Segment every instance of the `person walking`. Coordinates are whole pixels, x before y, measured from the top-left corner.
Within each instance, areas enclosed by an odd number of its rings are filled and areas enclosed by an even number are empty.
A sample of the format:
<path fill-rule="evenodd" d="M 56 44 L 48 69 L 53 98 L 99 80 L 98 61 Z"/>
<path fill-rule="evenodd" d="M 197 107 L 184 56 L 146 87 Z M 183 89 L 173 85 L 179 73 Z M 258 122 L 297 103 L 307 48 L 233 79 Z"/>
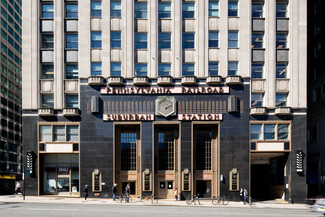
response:
<path fill-rule="evenodd" d="M 87 201 L 88 193 L 88 185 L 85 185 L 84 192 L 84 201 Z"/>
<path fill-rule="evenodd" d="M 175 198 L 176 202 L 178 199 L 178 189 L 176 187 L 174 191 Z"/>
<path fill-rule="evenodd" d="M 115 201 L 117 192 L 117 185 L 115 182 L 112 188 L 113 200 L 114 201 Z"/>
<path fill-rule="evenodd" d="M 15 186 L 15 194 L 17 194 L 21 191 L 20 188 L 20 182 L 18 181 L 16 181 Z"/>
<path fill-rule="evenodd" d="M 129 198 L 130 188 L 129 184 L 127 184 L 125 190 L 126 202 L 129 202 Z"/>
<path fill-rule="evenodd" d="M 243 191 L 244 199 L 244 205 L 246 205 L 247 200 L 248 196 L 248 192 L 246 188 L 244 188 L 244 193 Z"/>
<path fill-rule="evenodd" d="M 242 187 L 241 189 L 240 187 L 240 201 L 243 202 L 244 200 L 243 192 L 244 192 Z"/>

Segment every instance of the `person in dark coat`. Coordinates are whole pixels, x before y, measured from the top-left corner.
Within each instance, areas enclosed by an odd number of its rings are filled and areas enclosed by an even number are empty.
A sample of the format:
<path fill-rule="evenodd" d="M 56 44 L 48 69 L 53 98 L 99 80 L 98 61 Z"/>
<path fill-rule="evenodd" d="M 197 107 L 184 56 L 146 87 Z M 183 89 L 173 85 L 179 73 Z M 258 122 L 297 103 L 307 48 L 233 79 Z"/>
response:
<path fill-rule="evenodd" d="M 243 203 L 244 199 L 243 193 L 244 193 L 243 188 L 242 187 L 240 190 L 240 201 L 242 201 Z"/>
<path fill-rule="evenodd" d="M 130 202 L 129 201 L 130 187 L 129 184 L 127 184 L 125 190 L 126 202 Z"/>
<path fill-rule="evenodd" d="M 113 200 L 114 201 L 115 201 L 117 192 L 117 185 L 115 182 L 112 188 Z"/>
<path fill-rule="evenodd" d="M 248 192 L 246 188 L 244 188 L 244 193 L 243 191 L 244 199 L 244 204 L 245 206 L 248 198 Z"/>
<path fill-rule="evenodd" d="M 84 192 L 84 201 L 87 201 L 88 193 L 88 185 L 85 185 Z"/>

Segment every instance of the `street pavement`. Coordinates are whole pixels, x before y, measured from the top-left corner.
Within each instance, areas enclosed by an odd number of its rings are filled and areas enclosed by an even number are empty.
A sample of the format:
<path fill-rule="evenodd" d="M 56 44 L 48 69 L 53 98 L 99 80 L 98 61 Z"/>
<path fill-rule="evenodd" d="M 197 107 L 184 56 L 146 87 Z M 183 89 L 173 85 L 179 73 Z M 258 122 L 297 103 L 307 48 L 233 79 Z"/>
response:
<path fill-rule="evenodd" d="M 240 202 L 236 202 L 230 201 L 229 205 L 212 205 L 211 200 L 205 201 L 201 201 L 201 205 L 187 205 L 185 201 L 163 200 L 159 200 L 157 204 L 143 203 L 135 198 L 131 203 L 117 203 L 111 200 L 113 199 L 91 198 L 84 202 L 82 198 L 70 198 L 54 196 L 45 196 L 35 197 L 27 196 L 24 201 L 21 195 L 11 195 L 9 196 L 0 196 L 0 217 L 5 216 L 12 216 L 17 217 L 22 216 L 26 217 L 49 216 L 76 216 L 80 217 L 87 216 L 124 216 L 122 217 L 130 216 L 135 217 L 150 216 L 162 216 L 166 217 L 173 216 L 184 216 L 188 217 L 193 216 L 238 216 L 262 216 L 287 216 L 292 217 L 319 216 L 323 215 L 316 213 L 310 211 L 310 206 L 303 204 L 287 204 L 280 201 L 253 202 L 252 206 L 244 205 Z"/>

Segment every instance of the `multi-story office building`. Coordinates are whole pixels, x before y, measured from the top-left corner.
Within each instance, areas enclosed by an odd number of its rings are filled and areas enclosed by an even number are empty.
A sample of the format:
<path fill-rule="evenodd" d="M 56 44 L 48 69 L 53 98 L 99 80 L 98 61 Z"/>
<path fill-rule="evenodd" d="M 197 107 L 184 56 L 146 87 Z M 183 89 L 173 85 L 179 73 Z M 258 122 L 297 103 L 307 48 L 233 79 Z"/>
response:
<path fill-rule="evenodd" d="M 0 130 L 0 194 L 10 194 L 14 192 L 14 184 L 16 179 L 20 180 L 21 170 L 21 105 L 22 101 L 21 94 L 21 45 L 22 41 L 21 36 L 22 31 L 21 28 L 22 21 L 21 20 L 21 0 L 3 0 L 0 2 L 1 10 L 1 34 L 0 38 L 1 46 L 1 68 L 0 75 L 1 79 L 0 86 L 1 90 L 0 94 L 1 102 L 0 107 L 1 111 L 0 116 L 1 121 Z"/>
<path fill-rule="evenodd" d="M 311 0 L 313 1 L 308 1 L 308 173 L 307 177 L 308 191 L 308 195 L 311 197 L 325 193 L 325 187 L 324 183 L 325 179 L 325 159 L 324 154 L 325 150 L 324 146 L 325 142 L 325 138 L 323 133 L 325 128 L 325 112 L 324 108 L 325 92 L 325 85 L 324 56 L 325 52 L 323 46 L 324 42 L 324 15 L 321 10 L 325 7 L 324 1 Z"/>
<path fill-rule="evenodd" d="M 26 193 L 32 195 L 54 194 L 82 196 L 84 185 L 89 185 L 91 190 L 90 196 L 110 197 L 112 184 L 117 182 L 118 194 L 122 193 L 126 184 L 130 184 L 131 196 L 136 197 L 154 193 L 160 198 L 173 198 L 173 189 L 177 188 L 182 199 L 192 193 L 207 197 L 226 195 L 233 199 L 239 199 L 239 187 L 247 188 L 253 198 L 282 198 L 286 200 L 302 201 L 306 195 L 305 163 L 296 162 L 296 154 L 306 152 L 306 0 L 284 1 L 253 1 L 247 0 L 197 1 L 150 1 L 138 0 L 107 1 L 93 0 L 72 1 L 24 0 L 23 5 L 23 32 L 24 36 L 23 67 L 23 118 L 25 151 L 36 159 L 34 172 L 27 180 Z"/>

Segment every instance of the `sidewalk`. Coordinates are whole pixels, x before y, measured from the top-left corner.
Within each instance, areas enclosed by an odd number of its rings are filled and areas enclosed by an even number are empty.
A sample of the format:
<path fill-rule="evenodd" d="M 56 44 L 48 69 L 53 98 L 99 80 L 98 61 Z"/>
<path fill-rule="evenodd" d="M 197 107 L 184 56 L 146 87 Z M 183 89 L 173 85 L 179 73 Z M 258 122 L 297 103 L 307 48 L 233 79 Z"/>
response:
<path fill-rule="evenodd" d="M 253 202 L 252 207 L 247 204 L 244 206 L 242 202 L 238 202 L 230 201 L 228 205 L 213 205 L 211 200 L 202 200 L 200 205 L 193 205 L 195 204 L 187 205 L 185 200 L 181 201 L 177 201 L 168 199 L 162 199 L 158 201 L 158 204 L 149 202 L 143 204 L 139 199 L 133 198 L 132 203 L 117 203 L 111 199 L 99 198 L 90 198 L 86 201 L 83 201 L 83 198 L 76 198 L 57 196 L 26 196 L 24 201 L 22 195 L 9 195 L 7 196 L 0 196 L 0 202 L 22 203 L 20 202 L 29 203 L 54 203 L 77 204 L 107 204 L 126 205 L 130 206 L 135 205 L 149 205 L 156 206 L 154 205 L 165 206 L 189 206 L 212 207 L 224 207 L 222 208 L 231 207 L 254 208 L 277 208 L 288 209 L 286 208 L 295 209 L 309 209 L 311 206 L 304 204 L 288 204 L 277 200 L 257 202 Z"/>

